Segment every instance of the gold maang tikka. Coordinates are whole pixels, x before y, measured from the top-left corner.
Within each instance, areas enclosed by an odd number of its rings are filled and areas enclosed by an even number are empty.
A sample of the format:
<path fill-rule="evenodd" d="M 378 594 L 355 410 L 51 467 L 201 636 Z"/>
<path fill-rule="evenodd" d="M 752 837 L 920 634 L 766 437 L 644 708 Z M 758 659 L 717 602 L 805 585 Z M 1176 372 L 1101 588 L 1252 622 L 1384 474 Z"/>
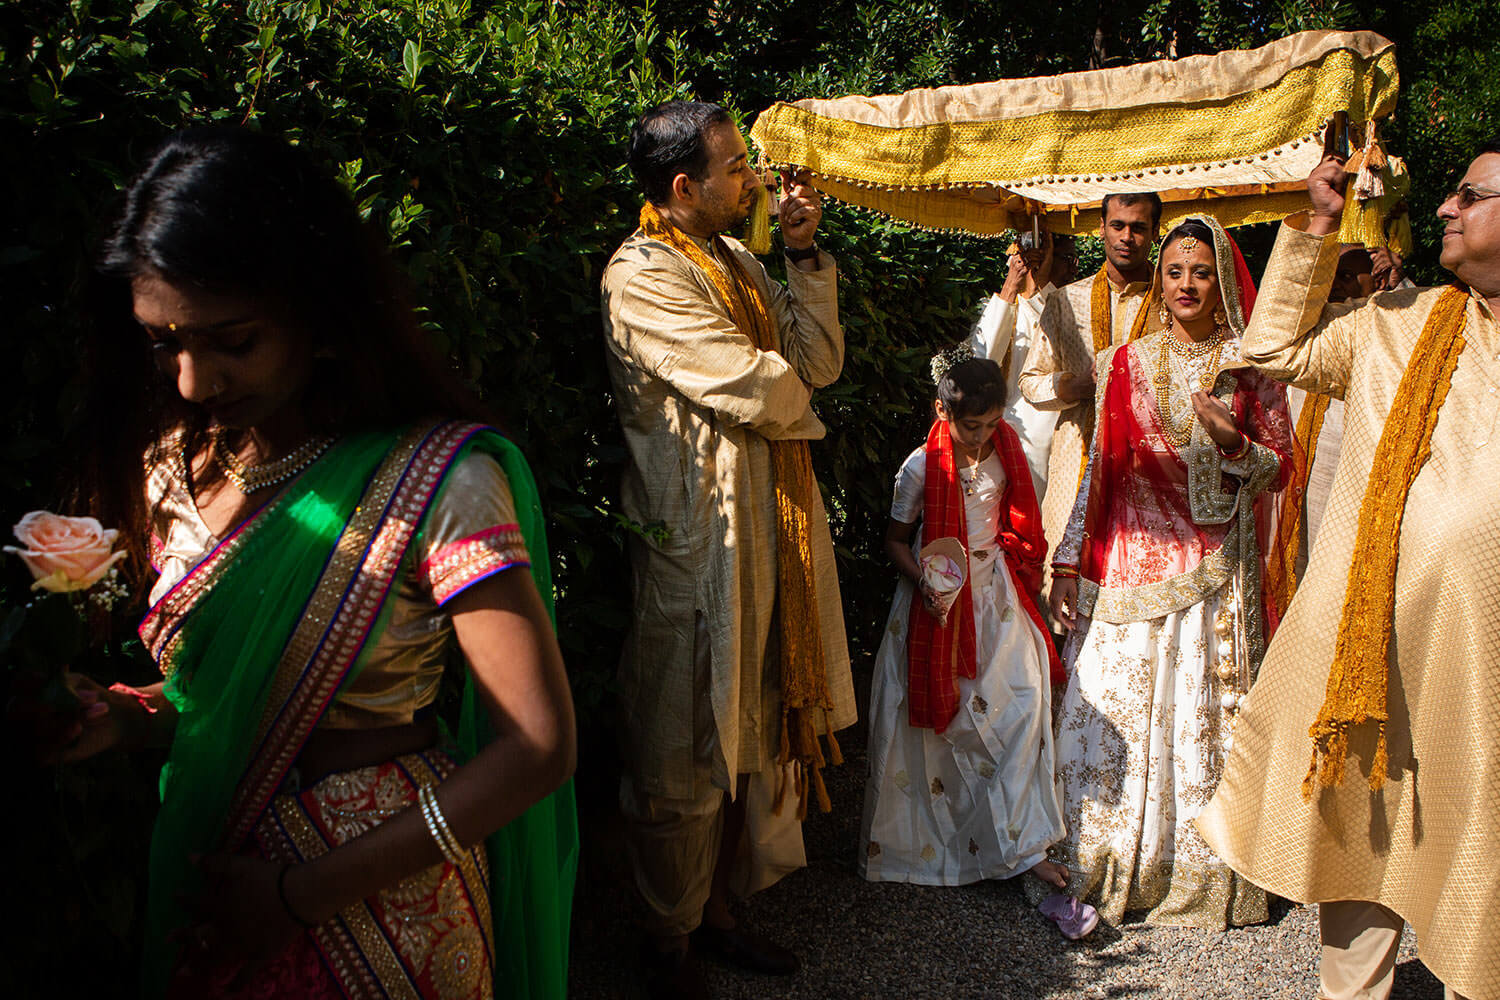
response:
<path fill-rule="evenodd" d="M 1199 246 L 1199 239 L 1193 236 L 1189 235 L 1182 237 L 1179 241 L 1179 250 L 1184 256 L 1193 252 Z"/>

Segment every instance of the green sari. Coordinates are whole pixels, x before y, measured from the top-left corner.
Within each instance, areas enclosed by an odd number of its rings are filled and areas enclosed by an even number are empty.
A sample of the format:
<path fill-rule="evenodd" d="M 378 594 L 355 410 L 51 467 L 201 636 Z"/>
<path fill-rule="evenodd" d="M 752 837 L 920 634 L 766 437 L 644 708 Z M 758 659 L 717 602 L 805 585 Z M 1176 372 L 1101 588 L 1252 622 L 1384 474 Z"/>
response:
<path fill-rule="evenodd" d="M 197 887 L 188 856 L 220 850 L 241 851 L 337 690 L 360 672 L 361 653 L 385 627 L 393 586 L 429 509 L 442 493 L 448 471 L 473 448 L 493 456 L 508 478 L 536 586 L 551 614 L 552 594 L 544 525 L 533 479 L 519 449 L 493 430 L 456 421 L 399 432 L 349 435 L 222 542 L 147 612 L 141 635 L 167 678 L 166 693 L 179 713 L 175 737 L 160 783 L 162 805 L 153 836 L 144 979 L 146 996 L 163 995 L 179 956 L 166 935 L 189 920 L 175 898 Z M 571 780 L 486 841 L 494 936 L 493 970 L 497 996 L 565 997 L 571 899 L 579 846 Z M 466 679 L 456 740 L 465 760 L 494 736 L 471 679 Z M 410 992 L 404 984 L 375 984 L 375 994 Z"/>

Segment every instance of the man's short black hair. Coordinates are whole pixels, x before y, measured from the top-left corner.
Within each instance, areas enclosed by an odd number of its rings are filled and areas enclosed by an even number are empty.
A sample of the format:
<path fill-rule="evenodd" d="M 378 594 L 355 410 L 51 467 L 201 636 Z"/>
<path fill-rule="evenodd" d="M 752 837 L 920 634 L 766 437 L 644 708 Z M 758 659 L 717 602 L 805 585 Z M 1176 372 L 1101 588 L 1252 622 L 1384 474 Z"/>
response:
<path fill-rule="evenodd" d="M 656 204 L 664 204 L 670 199 L 672 180 L 681 173 L 696 181 L 704 178 L 708 168 L 706 135 L 709 130 L 733 119 L 724 108 L 716 104 L 678 100 L 665 103 L 647 111 L 633 127 L 629 142 L 628 163 L 648 200 Z"/>
<path fill-rule="evenodd" d="M 1101 222 L 1107 221 L 1112 200 L 1124 207 L 1144 202 L 1151 205 L 1153 228 L 1159 227 L 1162 211 L 1162 202 L 1159 196 L 1153 192 L 1125 192 L 1105 195 L 1101 203 Z"/>
<path fill-rule="evenodd" d="M 1500 154 L 1500 133 L 1490 135 L 1487 140 L 1483 142 L 1475 156 L 1486 154 Z"/>

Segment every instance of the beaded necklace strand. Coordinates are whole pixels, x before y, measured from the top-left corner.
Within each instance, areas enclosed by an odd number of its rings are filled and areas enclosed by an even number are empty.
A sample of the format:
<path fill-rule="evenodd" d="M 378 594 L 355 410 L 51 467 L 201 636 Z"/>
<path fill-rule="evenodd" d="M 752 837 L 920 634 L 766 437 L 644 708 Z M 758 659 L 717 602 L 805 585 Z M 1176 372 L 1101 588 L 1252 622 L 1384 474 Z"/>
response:
<path fill-rule="evenodd" d="M 228 446 L 224 429 L 216 426 L 211 433 L 213 458 L 223 471 L 226 477 L 242 494 L 249 495 L 286 482 L 308 467 L 322 455 L 333 442 L 333 437 L 322 435 L 311 437 L 282 458 L 258 465 L 248 465 Z"/>
<path fill-rule="evenodd" d="M 1180 424 L 1173 422 L 1171 403 L 1171 359 L 1174 354 L 1190 365 L 1202 358 L 1210 359 L 1197 376 L 1199 386 L 1203 392 L 1210 392 L 1217 376 L 1228 331 L 1225 326 L 1216 326 L 1213 337 L 1203 341 L 1186 344 L 1180 342 L 1169 327 L 1164 333 L 1158 359 L 1157 368 L 1153 376 L 1153 386 L 1158 410 L 1164 429 L 1172 441 L 1179 446 L 1185 445 L 1190 441 L 1195 414 L 1190 412 L 1188 419 Z"/>

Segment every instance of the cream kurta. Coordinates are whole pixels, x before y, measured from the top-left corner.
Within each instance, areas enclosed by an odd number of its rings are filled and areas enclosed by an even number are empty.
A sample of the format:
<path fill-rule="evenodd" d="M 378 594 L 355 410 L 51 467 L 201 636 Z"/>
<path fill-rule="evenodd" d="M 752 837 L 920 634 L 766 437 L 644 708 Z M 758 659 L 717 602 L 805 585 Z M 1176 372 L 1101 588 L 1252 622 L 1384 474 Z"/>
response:
<path fill-rule="evenodd" d="M 1048 295 L 1040 320 L 1042 335 L 1035 340 L 1019 380 L 1020 392 L 1039 410 L 1060 411 L 1051 442 L 1045 494 L 1039 497 L 1044 533 L 1049 547 L 1044 567 L 1041 609 L 1052 625 L 1045 597 L 1050 592 L 1051 562 L 1070 518 L 1093 428 L 1095 405 L 1092 392 L 1073 404 L 1061 401 L 1056 394 L 1057 376 L 1068 373 L 1092 376 L 1095 358 L 1092 319 L 1092 289 L 1096 275 L 1092 274 Z M 1151 282 L 1134 282 L 1117 289 L 1111 282 L 1111 346 L 1124 343 L 1151 288 Z M 1155 317 L 1147 317 L 1146 332 L 1162 326 Z"/>
<path fill-rule="evenodd" d="M 1327 406 L 1312 455 L 1307 456 L 1309 467 L 1306 484 L 1302 499 L 1302 520 L 1299 532 L 1299 551 L 1296 563 L 1296 569 L 1300 581 L 1328 503 L 1343 437 L 1344 402 L 1333 398 Z M 1288 401 L 1292 424 L 1295 429 L 1300 419 L 1303 408 L 1310 397 L 1303 390 L 1293 387 L 1288 390 Z"/>
<path fill-rule="evenodd" d="M 780 740 L 779 677 L 774 654 L 777 520 L 769 440 L 821 439 L 827 431 L 810 406 L 812 388 L 833 383 L 843 366 L 843 335 L 837 318 L 836 267 L 826 253 L 817 272 L 788 267 L 789 287 L 773 282 L 759 262 L 735 240 L 725 241 L 755 281 L 770 310 L 778 342 L 774 351 L 760 351 L 736 328 L 709 277 L 676 251 L 637 232 L 610 259 L 602 283 L 606 345 L 616 404 L 630 454 L 622 490 L 623 511 L 641 525 L 664 524 L 666 537 L 631 536 L 634 615 L 620 670 L 628 771 L 639 791 L 669 798 L 692 797 L 696 772 L 706 764 L 716 786 L 733 790 L 732 775 L 759 771 L 772 762 Z M 835 730 L 854 723 L 856 713 L 835 563 L 825 512 L 820 504 L 809 511 L 819 618 Z M 708 643 L 709 676 L 694 676 L 694 645 L 700 632 Z"/>
<path fill-rule="evenodd" d="M 1045 495 L 1051 446 L 1059 415 L 1058 411 L 1037 408 L 1020 392 L 1019 381 L 1035 345 L 1041 338 L 1041 317 L 1048 299 L 1061 292 L 1050 282 L 1032 296 L 1020 296 L 1013 304 L 995 294 L 987 300 L 969 341 L 977 357 L 986 357 L 1001 365 L 1006 375 L 1007 392 L 1004 417 L 1017 433 L 1032 477 L 1035 495 L 1039 503 Z"/>
<path fill-rule="evenodd" d="M 1210 845 L 1237 870 L 1272 892 L 1299 901 L 1364 900 L 1382 903 L 1413 924 L 1423 960 L 1447 986 L 1475 1000 L 1500 999 L 1500 953 L 1491 931 L 1492 909 L 1500 894 L 1500 826 L 1500 757 L 1494 737 L 1500 726 L 1500 568 L 1500 507 L 1494 484 L 1500 423 L 1500 338 L 1488 310 L 1476 296 L 1468 303 L 1462 353 L 1433 433 L 1430 457 L 1411 485 L 1401 529 L 1388 693 L 1389 778 L 1382 792 L 1372 795 L 1367 783 L 1374 728 L 1355 727 L 1346 781 L 1304 802 L 1300 788 L 1313 751 L 1308 729 L 1324 699 L 1363 495 L 1370 480 L 1374 452 L 1403 370 L 1441 289 L 1398 290 L 1325 308 L 1340 244 L 1283 226 L 1265 278 L 1244 346 L 1246 354 L 1271 375 L 1345 400 L 1342 452 L 1310 563 L 1236 724 L 1235 745 L 1218 792 L 1197 823 Z"/>

